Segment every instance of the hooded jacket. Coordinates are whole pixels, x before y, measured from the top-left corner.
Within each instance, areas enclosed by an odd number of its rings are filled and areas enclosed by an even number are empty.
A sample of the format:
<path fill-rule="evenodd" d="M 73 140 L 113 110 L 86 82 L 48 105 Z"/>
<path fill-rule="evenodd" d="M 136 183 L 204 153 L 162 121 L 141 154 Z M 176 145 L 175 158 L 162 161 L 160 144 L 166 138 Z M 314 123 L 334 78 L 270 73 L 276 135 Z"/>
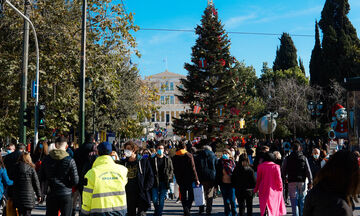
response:
<path fill-rule="evenodd" d="M 34 191 L 37 197 L 41 197 L 40 188 L 40 184 L 35 169 L 29 165 L 23 162 L 18 162 L 15 167 L 16 167 L 17 171 L 14 175 L 14 190 L 13 194 L 14 206 L 17 208 L 33 209 L 35 204 L 35 200 L 34 193 Z"/>
<path fill-rule="evenodd" d="M 216 178 L 216 169 L 217 159 L 215 155 L 212 151 L 205 149 L 206 150 L 199 151 L 197 155 L 194 158 L 196 169 L 198 176 L 200 182 L 206 182 L 204 181 L 210 182 L 215 182 Z"/>
<path fill-rule="evenodd" d="M 75 162 L 65 151 L 59 149 L 55 149 L 49 153 L 49 154 L 44 160 L 40 170 L 40 181 L 43 182 L 47 181 L 50 191 L 48 192 L 48 196 L 63 196 L 72 194 L 72 187 L 78 184 L 79 179 L 77 170 Z"/>

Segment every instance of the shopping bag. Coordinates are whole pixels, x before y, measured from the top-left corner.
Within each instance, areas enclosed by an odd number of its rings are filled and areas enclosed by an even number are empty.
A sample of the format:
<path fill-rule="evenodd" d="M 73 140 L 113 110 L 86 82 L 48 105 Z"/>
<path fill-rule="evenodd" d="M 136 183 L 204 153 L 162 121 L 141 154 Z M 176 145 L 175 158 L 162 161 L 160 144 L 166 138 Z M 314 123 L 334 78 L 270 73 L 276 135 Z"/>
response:
<path fill-rule="evenodd" d="M 204 192 L 203 186 L 200 184 L 199 186 L 193 185 L 193 189 L 194 197 L 195 206 L 201 206 L 205 205 L 205 201 Z"/>
<path fill-rule="evenodd" d="M 6 208 L 6 216 L 18 216 L 18 214 L 13 204 L 13 200 L 12 199 L 8 199 L 7 201 Z"/>

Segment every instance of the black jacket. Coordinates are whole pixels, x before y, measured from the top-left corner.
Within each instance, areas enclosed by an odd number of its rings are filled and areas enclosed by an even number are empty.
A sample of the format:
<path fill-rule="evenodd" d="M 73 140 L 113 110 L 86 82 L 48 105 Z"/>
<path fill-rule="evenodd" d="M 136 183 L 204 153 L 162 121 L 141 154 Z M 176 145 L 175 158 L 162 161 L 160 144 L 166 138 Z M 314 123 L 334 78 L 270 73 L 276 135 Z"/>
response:
<path fill-rule="evenodd" d="M 243 167 L 242 165 L 238 164 L 235 168 L 232 175 L 231 181 L 233 185 L 237 191 L 244 191 L 250 189 L 254 189 L 256 185 L 256 179 L 254 171 L 250 166 Z"/>
<path fill-rule="evenodd" d="M 16 163 L 18 162 L 20 155 L 21 157 L 22 152 L 18 151 L 20 150 L 15 150 L 15 151 L 9 154 L 4 157 L 4 164 L 6 168 L 9 178 L 12 179 L 14 178 L 14 175 L 16 171 Z"/>
<path fill-rule="evenodd" d="M 309 183 L 312 183 L 312 176 L 309 164 L 307 158 L 301 153 L 303 152 L 293 152 L 283 160 L 282 173 L 284 179 L 286 178 L 290 184 L 290 182 L 305 182 L 306 177 L 307 178 L 309 179 Z"/>
<path fill-rule="evenodd" d="M 321 168 L 321 161 L 320 159 L 316 160 L 315 160 L 313 156 L 312 156 L 308 158 L 308 160 L 311 171 L 313 179 L 315 179 L 316 175 Z"/>
<path fill-rule="evenodd" d="M 33 168 L 29 165 L 23 162 L 18 162 L 15 166 L 15 167 L 17 171 L 14 175 L 13 182 L 14 180 L 13 194 L 14 206 L 17 208 L 22 208 L 33 209 L 35 204 L 35 200 L 34 193 L 34 191 L 37 197 L 41 197 L 40 186 L 40 184 L 35 169 Z"/>
<path fill-rule="evenodd" d="M 96 145 L 92 143 L 87 143 L 83 145 L 82 145 L 77 149 L 75 150 L 74 155 L 74 159 L 76 164 L 79 177 L 79 181 L 78 188 L 81 192 L 83 190 L 83 186 L 87 184 L 84 180 L 84 177 L 87 172 L 91 169 L 93 164 L 97 157 L 96 149 Z"/>
<path fill-rule="evenodd" d="M 164 156 L 165 161 L 164 162 L 164 170 L 159 170 L 158 167 L 158 158 L 157 156 L 155 157 L 150 159 L 150 161 L 152 169 L 154 176 L 154 183 L 153 187 L 158 187 L 159 185 L 159 176 L 161 172 L 165 177 L 167 179 L 165 183 L 168 190 L 170 187 L 170 182 L 173 182 L 173 167 L 172 160 L 166 156 Z"/>
<path fill-rule="evenodd" d="M 217 159 L 215 155 L 212 151 L 205 149 L 206 150 L 199 151 L 197 155 L 194 158 L 197 174 L 200 182 L 206 182 L 204 181 L 211 182 L 215 182 L 216 178 L 216 169 Z"/>
<path fill-rule="evenodd" d="M 56 149 L 51 151 L 47 157 L 45 157 L 40 170 L 40 182 L 45 182 L 46 181 L 48 185 L 50 190 L 47 194 L 50 196 L 57 196 L 72 195 L 72 187 L 78 184 L 79 179 L 77 170 L 75 162 L 65 151 Z"/>
<path fill-rule="evenodd" d="M 154 183 L 154 175 L 152 170 L 151 165 L 148 159 L 140 159 L 140 157 L 138 157 L 138 166 L 137 177 L 139 188 L 139 195 L 145 203 L 148 208 L 152 207 L 151 206 L 151 195 L 150 193 Z M 126 158 L 125 160 L 119 162 L 123 165 L 126 167 L 128 162 Z"/>
<path fill-rule="evenodd" d="M 329 186 L 327 186 L 320 184 L 316 184 L 312 190 L 310 190 L 306 197 L 303 212 L 303 216 L 322 216 L 326 215 L 327 216 L 353 216 L 353 209 L 346 201 L 345 195 L 340 194 L 333 191 L 329 190 Z"/>
<path fill-rule="evenodd" d="M 181 186 L 185 186 L 183 185 L 189 186 L 193 183 L 199 180 L 198 179 L 194 161 L 192 154 L 191 154 L 187 152 L 186 153 L 182 150 L 179 151 L 178 150 L 176 154 L 173 158 L 174 174 L 175 174 L 176 182 Z"/>

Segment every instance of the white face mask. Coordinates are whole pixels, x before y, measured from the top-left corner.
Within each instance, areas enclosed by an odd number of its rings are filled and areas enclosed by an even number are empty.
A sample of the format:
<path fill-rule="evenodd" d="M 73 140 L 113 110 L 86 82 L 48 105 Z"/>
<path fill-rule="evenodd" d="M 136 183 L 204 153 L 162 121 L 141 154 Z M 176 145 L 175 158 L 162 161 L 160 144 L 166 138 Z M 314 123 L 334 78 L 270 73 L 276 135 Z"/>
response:
<path fill-rule="evenodd" d="M 130 150 L 124 150 L 124 153 L 126 157 L 131 157 L 132 155 L 132 151 Z"/>

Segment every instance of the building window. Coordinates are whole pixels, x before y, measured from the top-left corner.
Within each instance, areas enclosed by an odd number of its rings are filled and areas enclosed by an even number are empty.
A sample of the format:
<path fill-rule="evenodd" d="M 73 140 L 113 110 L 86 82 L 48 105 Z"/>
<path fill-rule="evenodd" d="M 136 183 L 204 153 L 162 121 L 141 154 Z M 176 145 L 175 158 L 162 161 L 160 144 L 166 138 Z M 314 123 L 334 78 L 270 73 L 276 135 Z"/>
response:
<path fill-rule="evenodd" d="M 155 114 L 152 114 L 151 121 L 151 122 L 155 122 Z"/>
<path fill-rule="evenodd" d="M 165 84 L 166 91 L 169 91 L 169 83 L 167 81 Z"/>
<path fill-rule="evenodd" d="M 161 96 L 161 104 L 165 104 L 165 96 Z"/>
<path fill-rule="evenodd" d="M 170 91 L 174 91 L 174 83 L 172 81 L 170 84 Z"/>
<path fill-rule="evenodd" d="M 179 86 L 180 89 L 183 89 L 184 87 L 181 83 Z"/>
<path fill-rule="evenodd" d="M 165 122 L 165 114 L 163 110 L 161 113 L 161 122 Z"/>
<path fill-rule="evenodd" d="M 183 103 L 178 97 L 179 104 L 183 104 Z"/>
<path fill-rule="evenodd" d="M 170 96 L 170 104 L 174 104 L 174 96 Z"/>
<path fill-rule="evenodd" d="M 170 96 L 165 96 L 165 104 L 169 104 L 170 102 Z"/>

